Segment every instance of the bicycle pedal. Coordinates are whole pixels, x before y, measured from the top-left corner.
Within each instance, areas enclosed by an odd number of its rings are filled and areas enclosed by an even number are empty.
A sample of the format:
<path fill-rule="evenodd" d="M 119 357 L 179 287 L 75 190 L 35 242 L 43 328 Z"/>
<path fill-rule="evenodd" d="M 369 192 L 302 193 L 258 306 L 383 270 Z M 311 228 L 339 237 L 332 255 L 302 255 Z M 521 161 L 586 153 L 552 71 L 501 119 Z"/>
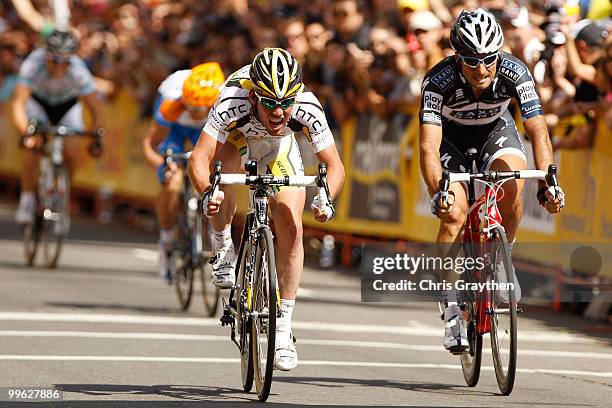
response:
<path fill-rule="evenodd" d="M 223 315 L 221 316 L 220 321 L 222 326 L 226 326 L 231 325 L 234 323 L 234 318 L 229 312 L 227 309 L 224 309 Z"/>

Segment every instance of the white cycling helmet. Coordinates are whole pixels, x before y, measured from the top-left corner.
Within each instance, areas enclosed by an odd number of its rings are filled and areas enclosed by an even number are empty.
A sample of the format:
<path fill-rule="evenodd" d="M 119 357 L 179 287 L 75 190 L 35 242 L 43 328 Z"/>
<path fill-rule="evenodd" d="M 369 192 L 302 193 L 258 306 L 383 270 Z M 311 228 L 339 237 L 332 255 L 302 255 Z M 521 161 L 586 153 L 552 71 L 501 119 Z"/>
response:
<path fill-rule="evenodd" d="M 500 26 L 496 21 L 493 15 L 484 9 L 479 8 L 474 11 L 463 11 L 459 16 L 451 28 L 450 37 L 451 46 L 458 54 L 487 54 L 496 52 L 503 46 L 504 38 L 502 30 Z"/>

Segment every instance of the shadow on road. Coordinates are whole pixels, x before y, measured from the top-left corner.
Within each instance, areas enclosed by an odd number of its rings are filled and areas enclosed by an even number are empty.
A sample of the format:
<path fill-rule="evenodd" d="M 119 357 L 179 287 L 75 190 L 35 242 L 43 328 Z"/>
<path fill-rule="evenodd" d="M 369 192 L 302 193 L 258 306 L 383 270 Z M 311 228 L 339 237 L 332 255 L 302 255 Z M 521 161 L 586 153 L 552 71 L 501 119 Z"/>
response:
<path fill-rule="evenodd" d="M 88 310 L 92 310 L 103 309 L 108 310 L 147 313 L 156 314 L 160 313 L 167 314 L 177 313 L 177 308 L 132 305 L 112 303 L 93 303 L 71 302 L 45 302 L 45 306 L 56 308 L 64 308 Z M 180 316 L 185 315 L 181 311 Z"/>

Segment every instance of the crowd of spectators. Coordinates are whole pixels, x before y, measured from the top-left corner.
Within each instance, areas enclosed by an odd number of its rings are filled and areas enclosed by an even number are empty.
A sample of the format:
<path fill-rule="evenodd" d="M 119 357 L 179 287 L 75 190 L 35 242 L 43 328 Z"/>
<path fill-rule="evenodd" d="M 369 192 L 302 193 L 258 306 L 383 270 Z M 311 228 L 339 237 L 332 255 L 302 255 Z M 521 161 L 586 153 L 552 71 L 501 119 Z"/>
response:
<path fill-rule="evenodd" d="M 278 46 L 288 49 L 303 65 L 305 82 L 321 100 L 334 127 L 351 115 L 370 112 L 384 118 L 400 114 L 418 103 L 421 81 L 426 71 L 443 58 L 453 54 L 449 41 L 449 28 L 462 9 L 485 7 L 492 11 L 504 28 L 505 49 L 525 61 L 533 73 L 543 102 L 548 124 L 552 128 L 566 116 L 578 114 L 584 117 L 584 131 L 555 141 L 555 146 L 568 148 L 585 147 L 591 143 L 595 118 L 606 117 L 608 129 L 612 128 L 612 56 L 609 1 L 491 0 L 209 0 L 72 0 L 70 20 L 80 39 L 80 54 L 96 77 L 98 89 L 110 101 L 119 89 L 127 89 L 141 103 L 143 116 L 149 114 L 160 82 L 171 72 L 210 60 L 219 61 L 227 75 L 249 63 L 257 52 L 265 47 Z M 8 99 L 20 63 L 31 50 L 42 43 L 41 36 L 47 29 L 53 13 L 47 0 L 0 0 L 0 100 Z"/>

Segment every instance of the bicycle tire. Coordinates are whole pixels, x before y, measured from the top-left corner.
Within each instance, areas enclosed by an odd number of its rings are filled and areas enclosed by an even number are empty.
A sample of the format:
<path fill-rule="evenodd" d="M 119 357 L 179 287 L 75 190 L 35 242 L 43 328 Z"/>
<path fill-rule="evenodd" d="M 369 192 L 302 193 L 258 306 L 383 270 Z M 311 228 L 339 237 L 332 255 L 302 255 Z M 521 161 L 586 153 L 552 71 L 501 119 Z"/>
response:
<path fill-rule="evenodd" d="M 255 270 L 252 310 L 257 313 L 257 317 L 253 317 L 251 327 L 252 331 L 253 361 L 257 394 L 260 401 L 266 401 L 269 395 L 271 387 L 274 362 L 276 329 L 277 305 L 278 300 L 277 291 L 277 279 L 276 275 L 274 245 L 271 231 L 268 227 L 264 227 L 259 230 L 256 249 Z M 267 312 L 267 318 L 258 316 Z"/>
<path fill-rule="evenodd" d="M 477 333 L 476 322 L 475 302 L 466 302 L 468 319 L 467 324 L 467 334 L 470 347 L 469 352 L 460 356 L 462 370 L 466 384 L 470 387 L 475 387 L 479 380 L 481 370 L 482 350 L 482 346 L 483 342 L 482 335 Z"/>
<path fill-rule="evenodd" d="M 180 197 L 180 211 L 178 215 L 177 226 L 178 235 L 177 242 L 177 247 L 174 253 L 176 256 L 176 264 L 174 280 L 174 284 L 181 309 L 184 311 L 189 308 L 193 295 L 194 279 L 195 269 L 199 266 L 195 262 L 193 251 L 193 240 L 198 238 L 199 229 L 189 224 L 188 219 L 188 213 L 189 209 L 183 193 Z"/>
<path fill-rule="evenodd" d="M 30 267 L 34 265 L 35 260 L 40 240 L 41 224 L 41 218 L 36 212 L 34 215 L 34 222 L 26 224 L 22 226 L 22 233 L 24 249 L 24 254 L 26 265 Z"/>
<path fill-rule="evenodd" d="M 213 283 L 211 278 L 212 272 L 212 266 L 209 262 L 209 258 L 203 258 L 202 262 L 200 262 L 197 268 L 200 272 L 202 289 L 202 295 L 203 303 L 207 316 L 214 317 L 219 309 L 220 291 Z"/>
<path fill-rule="evenodd" d="M 176 268 L 175 287 L 181 310 L 185 311 L 189 308 L 193 294 L 194 272 L 194 267 L 190 259 L 186 259 L 182 258 Z"/>
<path fill-rule="evenodd" d="M 479 380 L 481 370 L 482 352 L 483 339 L 481 334 L 478 333 L 477 326 L 477 315 L 478 299 L 469 298 L 464 302 L 467 317 L 466 322 L 467 335 L 469 344 L 469 353 L 460 356 L 463 375 L 467 385 L 470 387 L 475 387 Z M 463 246 L 466 253 L 466 258 L 470 258 L 474 259 L 474 253 L 472 245 L 477 243 L 470 243 Z M 469 273 L 470 280 L 473 280 L 473 274 Z"/>
<path fill-rule="evenodd" d="M 241 367 L 241 379 L 244 392 L 248 392 L 252 389 L 254 374 L 252 350 L 252 340 L 251 323 L 249 307 L 249 300 L 250 296 L 249 292 L 251 287 L 246 269 L 247 258 L 250 252 L 247 247 L 249 244 L 245 242 L 249 236 L 243 236 L 243 241 L 239 253 L 239 261 L 237 264 L 237 282 L 241 285 L 233 290 L 236 313 L 236 326 L 239 336 L 239 343 Z M 250 225 L 247 219 L 246 226 Z"/>
<path fill-rule="evenodd" d="M 491 331 L 491 345 L 495 372 L 498 385 L 502 395 L 509 395 L 512 391 L 514 384 L 516 372 L 517 350 L 517 307 L 513 288 L 509 289 L 505 300 L 500 299 L 500 291 L 492 290 Z M 510 250 L 504 229 L 498 226 L 492 230 L 493 242 L 491 260 L 492 268 L 496 267 L 497 254 L 501 255 L 506 276 L 506 282 L 514 282 Z M 497 312 L 497 302 L 505 304 L 506 299 L 509 308 L 502 313 Z M 508 341 L 507 351 L 501 346 L 502 341 Z"/>
<path fill-rule="evenodd" d="M 45 205 L 43 211 L 42 236 L 45 266 L 49 268 L 56 268 L 60 257 L 63 243 L 68 231 L 69 221 L 70 187 L 70 182 L 67 170 L 63 165 L 54 169 L 52 179 L 52 186 L 50 194 L 45 191 L 42 201 Z M 53 219 L 43 214 L 48 211 L 58 219 Z"/>

